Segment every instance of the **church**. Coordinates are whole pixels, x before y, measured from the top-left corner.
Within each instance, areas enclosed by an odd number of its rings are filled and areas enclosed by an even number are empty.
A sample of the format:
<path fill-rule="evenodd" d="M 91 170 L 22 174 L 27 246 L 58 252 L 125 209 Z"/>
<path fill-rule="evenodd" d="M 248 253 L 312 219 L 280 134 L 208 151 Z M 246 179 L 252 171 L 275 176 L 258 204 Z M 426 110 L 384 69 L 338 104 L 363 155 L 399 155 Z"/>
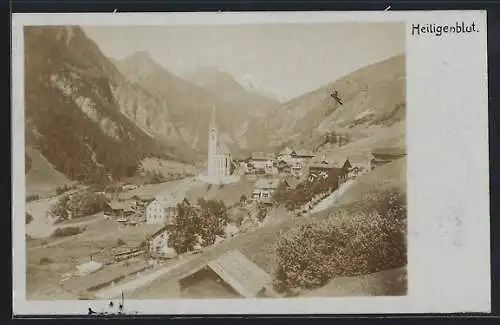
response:
<path fill-rule="evenodd" d="M 207 166 L 207 170 L 199 176 L 200 180 L 206 183 L 213 184 L 229 184 L 239 181 L 240 177 L 232 174 L 232 164 L 233 164 L 230 151 L 219 136 L 216 120 L 215 107 L 213 110 L 208 132 L 208 147 Z"/>

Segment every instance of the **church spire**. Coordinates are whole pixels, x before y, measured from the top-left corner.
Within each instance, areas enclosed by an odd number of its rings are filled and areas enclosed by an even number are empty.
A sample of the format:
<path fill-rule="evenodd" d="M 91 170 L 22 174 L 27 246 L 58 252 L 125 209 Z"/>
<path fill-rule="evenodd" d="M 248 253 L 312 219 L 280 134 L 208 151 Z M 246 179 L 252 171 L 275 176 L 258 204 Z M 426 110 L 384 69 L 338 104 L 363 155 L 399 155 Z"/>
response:
<path fill-rule="evenodd" d="M 216 126 L 216 113 L 215 104 L 212 108 L 212 112 L 210 126 L 211 128 L 215 128 Z"/>

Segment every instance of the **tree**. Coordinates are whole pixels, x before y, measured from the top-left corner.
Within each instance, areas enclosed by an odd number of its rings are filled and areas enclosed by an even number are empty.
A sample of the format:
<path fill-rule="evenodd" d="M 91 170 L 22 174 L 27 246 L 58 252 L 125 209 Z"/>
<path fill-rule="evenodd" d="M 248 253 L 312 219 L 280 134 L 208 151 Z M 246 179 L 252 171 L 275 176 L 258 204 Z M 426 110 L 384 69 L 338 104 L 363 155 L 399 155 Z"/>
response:
<path fill-rule="evenodd" d="M 178 213 L 175 220 L 175 226 L 171 234 L 168 239 L 169 246 L 173 248 L 179 254 L 187 252 L 192 250 L 196 244 L 196 230 L 198 227 L 197 212 L 195 208 L 191 206 L 183 205 L 178 205 Z"/>
<path fill-rule="evenodd" d="M 224 233 L 224 228 L 227 224 L 229 219 L 228 214 L 227 208 L 223 202 L 219 200 L 205 200 L 202 198 L 197 201 L 201 211 L 199 218 L 200 229 L 199 230 L 199 234 L 203 240 L 204 246 L 212 245 L 215 241 L 217 235 L 222 236 Z"/>

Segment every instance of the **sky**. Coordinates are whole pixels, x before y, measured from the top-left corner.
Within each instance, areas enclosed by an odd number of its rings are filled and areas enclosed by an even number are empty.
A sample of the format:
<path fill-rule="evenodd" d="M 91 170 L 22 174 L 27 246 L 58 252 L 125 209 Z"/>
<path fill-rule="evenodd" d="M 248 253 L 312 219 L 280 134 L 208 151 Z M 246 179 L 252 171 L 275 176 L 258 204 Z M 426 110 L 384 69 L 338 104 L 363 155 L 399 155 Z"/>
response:
<path fill-rule="evenodd" d="M 281 101 L 286 101 L 318 88 L 364 66 L 401 54 L 405 51 L 405 25 L 401 23 L 332 23 L 328 24 L 269 24 L 247 25 L 214 25 L 198 26 L 194 25 L 168 26 L 82 26 L 86 34 L 97 43 L 103 53 L 109 57 L 120 59 L 129 56 L 138 51 L 148 51 L 152 58 L 172 73 L 180 76 L 201 66 L 215 67 L 232 75 L 236 80 L 244 85 L 250 83 L 256 88 L 273 95 Z"/>

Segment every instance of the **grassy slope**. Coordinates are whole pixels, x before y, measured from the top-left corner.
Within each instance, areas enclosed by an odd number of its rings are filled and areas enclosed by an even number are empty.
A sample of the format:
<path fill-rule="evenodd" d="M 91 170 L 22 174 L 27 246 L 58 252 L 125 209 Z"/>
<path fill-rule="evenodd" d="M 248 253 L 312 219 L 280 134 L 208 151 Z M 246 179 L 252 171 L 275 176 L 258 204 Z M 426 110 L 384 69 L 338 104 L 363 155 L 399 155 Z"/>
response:
<path fill-rule="evenodd" d="M 365 175 L 359 177 L 355 181 L 339 198 L 338 203 L 339 205 L 343 205 L 358 201 L 364 196 L 364 194 L 372 190 L 378 190 L 386 188 L 398 188 L 404 193 L 406 193 L 406 158 L 402 158 L 377 168 Z"/>
<path fill-rule="evenodd" d="M 339 277 L 332 280 L 325 286 L 315 290 L 313 290 L 302 296 L 307 297 L 324 297 L 347 296 L 372 296 L 407 295 L 407 267 L 403 267 L 387 270 L 370 274 L 353 277 Z"/>
<path fill-rule="evenodd" d="M 26 195 L 35 194 L 43 195 L 45 194 L 52 193 L 59 186 L 71 183 L 64 175 L 55 169 L 38 150 L 27 147 L 26 152 L 27 156 L 31 159 L 31 167 L 26 174 Z"/>
<path fill-rule="evenodd" d="M 293 139 L 292 145 L 309 147 L 316 142 L 320 134 L 334 130 L 340 132 L 357 133 L 357 126 L 362 126 L 363 129 L 372 124 L 387 126 L 404 119 L 405 113 L 406 82 L 405 71 L 405 55 L 399 55 L 384 61 L 361 68 L 339 79 L 332 83 L 298 97 L 273 110 L 270 114 L 249 130 L 255 143 L 265 141 L 269 144 L 279 143 Z M 330 95 L 332 89 L 336 89 L 344 103 L 341 107 Z"/>
<path fill-rule="evenodd" d="M 191 188 L 188 193 L 188 197 L 191 201 L 195 203 L 197 199 L 202 197 L 206 199 L 210 199 L 221 200 L 228 206 L 233 204 L 239 202 L 240 198 L 243 193 L 249 198 L 253 190 L 253 182 L 243 179 L 241 181 L 233 184 L 227 184 L 220 187 L 216 185 L 212 185 L 209 190 L 207 184 L 203 184 L 199 186 Z"/>
<path fill-rule="evenodd" d="M 382 186 L 398 187 L 406 192 L 406 159 L 403 158 L 378 168 L 361 177 L 357 178 L 351 186 L 338 199 L 338 205 L 334 207 L 321 212 L 312 218 L 324 218 L 340 206 L 360 200 L 366 191 L 373 188 L 379 188 Z M 278 232 L 263 236 L 256 242 L 250 244 L 241 249 L 241 252 L 258 265 L 270 273 L 273 272 L 273 266 L 274 247 L 279 236 Z M 281 229 L 282 233 L 292 228 L 308 221 L 308 219 L 302 219 L 284 223 Z"/>

